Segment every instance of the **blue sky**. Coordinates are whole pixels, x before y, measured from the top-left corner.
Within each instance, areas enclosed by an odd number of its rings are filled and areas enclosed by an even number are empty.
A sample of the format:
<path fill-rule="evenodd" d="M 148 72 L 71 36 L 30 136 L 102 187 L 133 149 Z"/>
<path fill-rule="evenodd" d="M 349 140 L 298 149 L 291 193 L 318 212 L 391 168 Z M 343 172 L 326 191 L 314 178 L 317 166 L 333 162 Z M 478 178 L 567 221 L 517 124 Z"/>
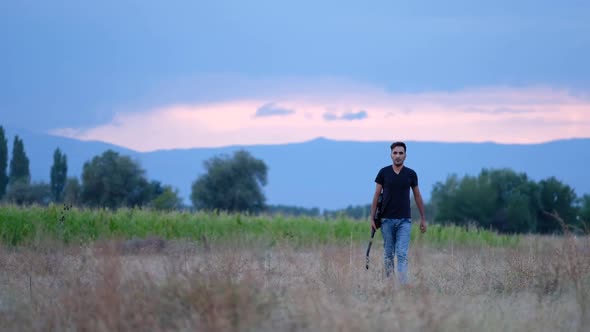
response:
<path fill-rule="evenodd" d="M 278 133 L 266 130 L 278 126 L 269 119 L 294 119 L 295 127 L 280 129 L 287 134 L 277 142 L 309 139 L 304 134 L 346 139 L 357 127 L 364 130 L 360 140 L 385 139 L 368 134 L 380 123 L 402 118 L 419 125 L 425 117 L 437 114 L 463 118 L 463 114 L 481 113 L 481 118 L 444 124 L 445 128 L 418 127 L 418 131 L 432 134 L 405 134 L 404 139 L 515 142 L 500 131 L 487 133 L 486 139 L 476 136 L 455 137 L 444 134 L 449 125 L 475 126 L 497 120 L 498 126 L 518 120 L 524 127 L 539 128 L 539 133 L 527 133 L 530 142 L 581 136 L 590 129 L 590 19 L 590 1 L 344 1 L 99 1 L 52 1 L 5 1 L 0 4 L 0 39 L 2 43 L 0 70 L 0 112 L 2 125 L 84 139 L 99 139 L 141 150 L 181 147 L 225 145 L 244 141 L 243 136 L 252 137 L 250 143 L 270 143 Z M 168 137 L 169 144 L 139 146 L 136 141 L 147 132 Z M 235 121 L 229 128 L 215 128 L 215 113 Z M 181 113 L 183 119 L 190 118 L 196 127 L 183 127 L 168 119 Z M 206 141 L 188 134 L 198 130 L 226 139 Z M 169 123 L 169 129 L 148 127 L 152 122 Z M 567 120 L 561 127 L 550 127 L 558 118 Z M 543 136 L 542 132 L 556 132 L 554 136 Z M 143 127 L 134 129 L 130 119 Z"/>

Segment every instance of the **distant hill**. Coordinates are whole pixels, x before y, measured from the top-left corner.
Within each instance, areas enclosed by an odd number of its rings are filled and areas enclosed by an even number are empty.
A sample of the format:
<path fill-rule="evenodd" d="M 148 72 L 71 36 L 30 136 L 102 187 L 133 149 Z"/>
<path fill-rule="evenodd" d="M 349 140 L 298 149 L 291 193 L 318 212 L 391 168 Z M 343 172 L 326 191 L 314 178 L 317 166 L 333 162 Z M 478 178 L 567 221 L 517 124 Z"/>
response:
<path fill-rule="evenodd" d="M 265 189 L 268 203 L 327 209 L 337 209 L 352 205 L 369 204 L 374 188 L 374 180 L 379 168 L 391 164 L 389 146 L 391 142 L 368 142 L 336 141 L 320 138 L 301 143 L 274 145 L 234 146 L 219 148 L 204 148 L 169 150 L 142 153 L 101 142 L 88 142 L 6 128 L 10 154 L 15 133 L 23 139 L 26 152 L 29 158 L 33 180 L 48 182 L 53 152 L 58 146 L 68 157 L 69 176 L 80 176 L 83 163 L 109 149 L 128 155 L 140 162 L 150 178 L 177 187 L 188 204 L 192 182 L 203 173 L 203 161 L 220 154 L 230 154 L 239 149 L 246 149 L 269 166 L 269 182 Z M 540 144 L 522 145 L 511 145 L 488 143 L 448 143 L 407 141 L 408 153 L 406 165 L 417 171 L 421 190 L 425 199 L 429 200 L 432 187 L 436 182 L 443 181 L 451 174 L 464 175 L 476 175 L 484 168 L 510 168 L 518 172 L 524 172 L 535 181 L 553 176 L 574 188 L 579 196 L 590 191 L 590 177 L 587 172 L 590 156 L 590 139 L 571 139 Z"/>

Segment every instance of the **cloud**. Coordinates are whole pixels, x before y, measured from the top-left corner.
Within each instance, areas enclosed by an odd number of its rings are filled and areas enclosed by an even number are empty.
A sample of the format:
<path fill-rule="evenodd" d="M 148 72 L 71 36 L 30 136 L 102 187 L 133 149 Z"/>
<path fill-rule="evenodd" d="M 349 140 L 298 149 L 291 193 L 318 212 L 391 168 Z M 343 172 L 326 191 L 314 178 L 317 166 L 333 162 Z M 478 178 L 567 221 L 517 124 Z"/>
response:
<path fill-rule="evenodd" d="M 522 109 L 507 107 L 500 107 L 498 108 L 492 109 L 472 108 L 468 108 L 464 109 L 465 112 L 469 112 L 486 114 L 514 114 L 533 113 L 534 111 L 535 110 L 527 109 Z"/>
<path fill-rule="evenodd" d="M 217 102 L 203 103 L 170 104 L 141 111 L 119 112 L 107 123 L 91 128 L 63 128 L 54 130 L 53 134 L 84 140 L 99 140 L 141 151 L 164 149 L 225 146 L 239 144 L 279 144 L 305 141 L 319 136 L 339 140 L 374 141 L 407 140 L 454 142 L 536 143 L 559 139 L 590 137 L 590 96 L 575 94 L 567 90 L 545 87 L 491 87 L 483 89 L 468 89 L 449 92 L 389 93 L 380 88 L 366 85 L 335 84 L 331 81 L 299 85 L 279 81 L 267 89 L 267 95 L 238 96 Z"/>
<path fill-rule="evenodd" d="M 292 114 L 296 113 L 295 112 L 294 110 L 278 106 L 274 103 L 266 103 L 257 109 L 255 116 L 256 117 L 280 116 L 284 116 Z"/>
<path fill-rule="evenodd" d="M 333 112 L 325 112 L 323 115 L 324 120 L 329 121 L 334 121 L 343 120 L 347 121 L 360 120 L 366 119 L 368 116 L 366 111 L 362 110 L 358 112 L 345 112 L 343 113 L 344 114 L 338 115 Z"/>

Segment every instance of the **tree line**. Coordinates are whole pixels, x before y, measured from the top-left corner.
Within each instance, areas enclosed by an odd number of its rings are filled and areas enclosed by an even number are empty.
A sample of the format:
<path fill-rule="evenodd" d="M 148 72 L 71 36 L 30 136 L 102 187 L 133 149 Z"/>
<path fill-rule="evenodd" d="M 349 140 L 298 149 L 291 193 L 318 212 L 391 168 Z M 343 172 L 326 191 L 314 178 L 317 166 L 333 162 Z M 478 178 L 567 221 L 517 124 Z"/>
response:
<path fill-rule="evenodd" d="M 0 201 L 21 205 L 59 203 L 79 206 L 117 208 L 125 206 L 148 206 L 158 209 L 174 209 L 180 207 L 181 201 L 178 195 L 178 191 L 167 185 L 163 185 L 158 181 L 148 181 L 143 170 L 130 158 L 109 150 L 85 163 L 83 167 L 83 172 L 80 180 L 76 177 L 68 177 L 68 170 L 67 157 L 59 148 L 55 149 L 53 156 L 53 163 L 49 171 L 50 183 L 40 182 L 32 182 L 29 167 L 29 160 L 26 154 L 23 141 L 16 135 L 13 141 L 12 150 L 12 157 L 8 166 L 8 148 L 4 130 L 0 125 Z"/>
<path fill-rule="evenodd" d="M 533 181 L 524 173 L 518 173 L 509 169 L 483 169 L 478 176 L 465 176 L 460 178 L 456 175 L 449 176 L 445 182 L 440 182 L 435 185 L 432 192 L 431 203 L 435 211 L 435 221 L 443 223 L 453 223 L 463 225 L 472 224 L 506 233 L 540 233 L 547 234 L 561 231 L 562 225 L 556 220 L 556 216 L 562 219 L 567 226 L 587 233 L 590 220 L 590 195 L 586 194 L 581 197 L 577 196 L 574 190 L 554 177 L 550 177 L 539 181 Z"/>
<path fill-rule="evenodd" d="M 130 207 L 145 207 L 163 210 L 173 210 L 191 207 L 184 206 L 177 189 L 156 180 L 149 180 L 138 162 L 111 150 L 108 150 L 84 163 L 80 179 L 68 176 L 67 156 L 58 148 L 53 153 L 53 163 L 50 170 L 50 183 L 31 181 L 29 160 L 26 154 L 23 140 L 16 135 L 13 141 L 11 159 L 8 165 L 8 143 L 3 127 L 0 125 L 0 201 L 19 205 L 61 203 L 78 206 L 111 208 Z M 264 162 L 253 157 L 247 151 L 237 151 L 231 158 L 227 156 L 217 156 L 205 162 L 206 174 L 193 181 L 191 197 L 192 208 L 223 211 L 260 213 L 266 209 L 265 198 L 262 189 L 267 180 L 267 167 Z"/>

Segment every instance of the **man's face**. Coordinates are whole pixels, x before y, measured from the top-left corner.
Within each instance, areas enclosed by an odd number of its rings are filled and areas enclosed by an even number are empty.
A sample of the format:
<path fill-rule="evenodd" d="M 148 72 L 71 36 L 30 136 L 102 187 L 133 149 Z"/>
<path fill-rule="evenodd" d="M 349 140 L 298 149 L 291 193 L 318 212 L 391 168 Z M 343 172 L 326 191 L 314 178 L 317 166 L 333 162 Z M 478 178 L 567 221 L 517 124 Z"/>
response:
<path fill-rule="evenodd" d="M 392 162 L 393 160 L 394 165 L 399 166 L 403 165 L 403 164 L 405 160 L 406 156 L 404 148 L 400 146 L 395 146 L 391 153 Z"/>

